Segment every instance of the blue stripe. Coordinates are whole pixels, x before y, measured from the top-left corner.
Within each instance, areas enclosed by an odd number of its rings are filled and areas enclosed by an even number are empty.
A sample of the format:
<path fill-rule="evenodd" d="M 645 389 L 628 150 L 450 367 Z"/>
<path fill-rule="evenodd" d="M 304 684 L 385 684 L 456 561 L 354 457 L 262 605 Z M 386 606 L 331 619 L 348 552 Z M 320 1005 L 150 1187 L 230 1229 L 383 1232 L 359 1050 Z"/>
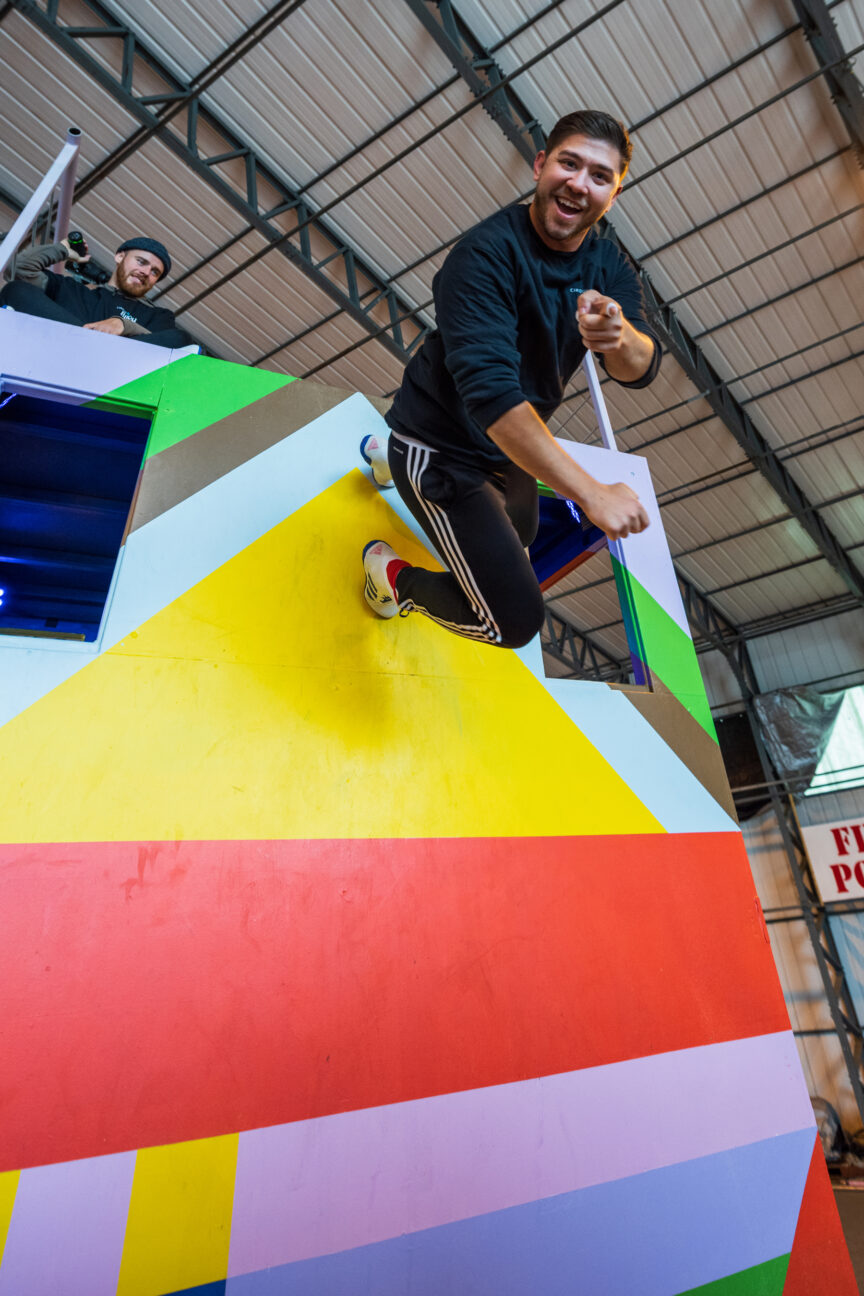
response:
<path fill-rule="evenodd" d="M 226 1296 L 226 1280 L 222 1279 L 217 1281 L 197 1286 L 166 1294 L 166 1296 Z"/>
<path fill-rule="evenodd" d="M 668 1296 L 715 1281 L 790 1252 L 814 1140 L 812 1128 L 700 1159 L 340 1253 L 229 1278 L 226 1296 L 465 1296 Z"/>

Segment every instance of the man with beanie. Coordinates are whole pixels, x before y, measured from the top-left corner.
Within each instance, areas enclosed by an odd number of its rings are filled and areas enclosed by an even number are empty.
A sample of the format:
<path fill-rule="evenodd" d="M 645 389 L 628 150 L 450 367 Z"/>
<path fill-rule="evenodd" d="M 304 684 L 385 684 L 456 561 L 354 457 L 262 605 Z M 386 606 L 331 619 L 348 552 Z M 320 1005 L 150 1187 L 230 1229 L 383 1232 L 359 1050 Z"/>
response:
<path fill-rule="evenodd" d="M 86 283 L 70 275 L 52 273 L 48 268 L 59 261 L 86 262 L 90 256 L 80 256 L 65 239 L 58 243 L 29 249 L 18 254 L 13 281 L 0 292 L 0 306 L 9 306 L 17 311 L 101 332 L 171 348 L 189 345 L 190 337 L 175 325 L 174 316 L 169 310 L 151 305 L 144 300 L 147 293 L 170 271 L 171 259 L 165 247 L 157 240 L 142 236 L 128 239 L 116 251 L 114 271 L 105 285 Z"/>

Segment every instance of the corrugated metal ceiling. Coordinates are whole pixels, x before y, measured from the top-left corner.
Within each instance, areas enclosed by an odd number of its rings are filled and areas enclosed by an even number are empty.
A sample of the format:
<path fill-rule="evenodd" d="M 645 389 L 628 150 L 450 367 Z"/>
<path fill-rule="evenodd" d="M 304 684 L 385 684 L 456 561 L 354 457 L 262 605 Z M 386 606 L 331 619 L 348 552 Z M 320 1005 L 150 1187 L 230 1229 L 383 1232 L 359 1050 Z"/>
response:
<path fill-rule="evenodd" d="M 862 572 L 864 506 L 857 489 L 864 470 L 863 174 L 790 0 L 617 0 L 603 5 L 585 0 L 459 0 L 455 7 L 543 128 L 580 103 L 606 108 L 632 125 L 633 167 L 611 223 L 757 427 Z M 272 175 L 259 185 L 258 214 L 294 193 L 360 258 L 361 291 L 374 292 L 361 271 L 395 284 L 405 308 L 430 323 L 431 282 L 450 242 L 476 222 L 531 189 L 530 170 L 404 0 L 316 0 L 268 5 L 256 0 L 170 0 L 59 0 L 59 27 L 127 25 L 165 70 L 135 61 L 133 94 L 158 94 L 171 76 L 186 84 L 214 77 L 201 96 L 200 156 L 226 153 L 226 131 L 249 146 Z M 375 336 L 333 299 L 345 266 L 337 257 L 316 283 L 277 249 L 235 272 L 270 241 L 241 208 L 152 132 L 111 169 L 105 160 L 142 128 L 134 112 L 44 29 L 47 0 L 0 4 L 0 213 L 25 200 L 73 120 L 84 132 L 75 217 L 103 261 L 132 228 L 156 231 L 173 251 L 175 283 L 164 299 L 203 343 L 223 357 L 382 395 L 397 387 L 402 363 L 386 331 Z M 767 617 L 796 619 L 797 609 L 849 603 L 849 589 L 672 356 L 666 357 L 660 379 L 645 393 L 604 386 L 621 446 L 647 454 L 678 569 L 737 626 L 758 629 Z M 596 558 L 556 589 L 555 611 L 618 658 L 627 656 L 620 613 L 607 568 Z M 574 439 L 597 439 L 579 375 L 552 429 Z M 864 38 L 864 0 L 839 0 L 829 10 L 852 61 Z M 76 41 L 112 78 L 122 71 L 122 42 L 108 36 Z M 244 160 L 233 157 L 215 168 L 233 193 L 244 193 Z M 270 226 L 284 235 L 298 224 L 293 210 L 271 215 Z M 315 223 L 306 228 L 318 260 L 331 251 Z M 183 108 L 165 129 L 183 141 L 189 120 Z M 368 312 L 374 328 L 389 323 L 381 303 Z"/>

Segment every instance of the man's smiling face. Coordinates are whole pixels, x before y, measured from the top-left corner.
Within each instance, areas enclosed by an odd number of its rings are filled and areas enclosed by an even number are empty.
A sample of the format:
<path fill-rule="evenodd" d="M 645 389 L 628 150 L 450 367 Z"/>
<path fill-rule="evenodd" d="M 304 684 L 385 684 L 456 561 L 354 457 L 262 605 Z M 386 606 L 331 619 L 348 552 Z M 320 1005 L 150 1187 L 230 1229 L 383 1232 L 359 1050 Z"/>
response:
<path fill-rule="evenodd" d="M 575 251 L 580 245 L 586 233 L 611 206 L 620 191 L 624 170 L 620 153 L 613 143 L 576 134 L 568 137 L 548 154 L 540 152 L 534 162 L 535 194 L 529 210 L 534 230 L 547 246 L 561 252 Z"/>
<path fill-rule="evenodd" d="M 142 297 L 151 289 L 162 275 L 164 266 L 160 258 L 143 250 L 133 249 L 123 253 L 116 253 L 115 258 L 115 271 L 110 282 L 121 289 L 126 295 L 133 297 Z"/>

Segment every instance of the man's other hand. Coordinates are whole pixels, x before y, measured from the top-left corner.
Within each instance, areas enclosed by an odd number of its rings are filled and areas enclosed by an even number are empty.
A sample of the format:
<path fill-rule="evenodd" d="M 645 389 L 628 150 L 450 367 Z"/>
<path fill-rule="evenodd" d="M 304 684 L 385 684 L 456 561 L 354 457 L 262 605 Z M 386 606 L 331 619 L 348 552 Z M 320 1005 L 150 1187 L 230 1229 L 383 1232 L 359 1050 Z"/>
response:
<path fill-rule="evenodd" d="M 625 322 L 618 303 L 594 290 L 587 290 L 580 294 L 577 303 L 577 315 L 579 331 L 586 348 L 594 352 L 609 352 L 618 349 L 622 342 Z"/>
<path fill-rule="evenodd" d="M 87 329 L 115 335 L 122 335 L 124 330 L 122 318 L 114 316 L 103 320 L 84 324 L 83 327 Z"/>
<path fill-rule="evenodd" d="M 611 540 L 618 540 L 645 530 L 649 524 L 647 512 L 634 491 L 624 483 L 605 485 L 598 482 L 591 491 L 590 498 L 583 503 L 583 508 L 593 523 L 602 529 Z"/>

